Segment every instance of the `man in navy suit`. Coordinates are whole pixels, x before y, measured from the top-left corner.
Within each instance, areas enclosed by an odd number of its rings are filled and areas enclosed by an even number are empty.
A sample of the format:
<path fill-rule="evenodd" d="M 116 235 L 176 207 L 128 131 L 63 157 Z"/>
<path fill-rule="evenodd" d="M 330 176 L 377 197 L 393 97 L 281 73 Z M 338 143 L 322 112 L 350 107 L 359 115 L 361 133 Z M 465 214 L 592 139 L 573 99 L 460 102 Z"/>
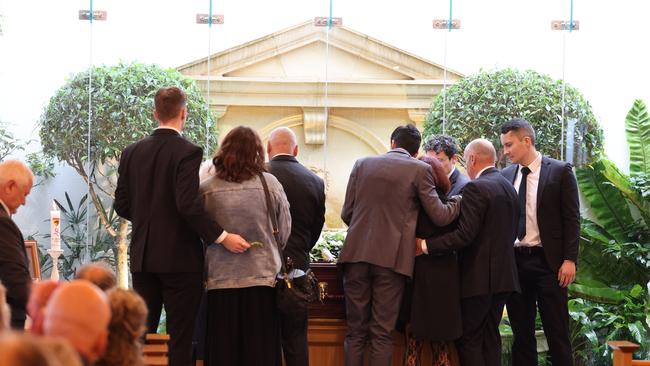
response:
<path fill-rule="evenodd" d="M 458 154 L 460 150 L 456 142 L 452 137 L 445 135 L 435 135 L 429 137 L 423 147 L 423 149 L 427 155 L 438 160 L 442 165 L 447 174 L 451 184 L 451 188 L 447 195 L 449 197 L 462 193 L 462 189 L 469 181 L 468 177 L 456 168 L 456 164 L 458 160 Z"/>
<path fill-rule="evenodd" d="M 11 217 L 21 205 L 25 204 L 26 197 L 30 193 L 33 181 L 33 175 L 30 169 L 23 163 L 17 160 L 8 160 L 0 163 L 0 282 L 7 288 L 7 302 L 11 310 L 11 326 L 15 329 L 23 329 L 26 317 L 26 306 L 30 291 L 31 279 L 28 267 L 28 259 L 26 253 L 22 234 Z"/>
<path fill-rule="evenodd" d="M 517 196 L 512 186 L 495 168 L 496 154 L 494 147 L 487 139 L 476 139 L 467 146 L 464 154 L 468 173 L 472 180 L 464 186 L 460 218 L 454 231 L 422 241 L 421 251 L 427 254 L 442 250 L 459 250 L 461 289 L 462 336 L 457 342 L 460 360 L 463 366 L 501 366 L 501 341 L 498 329 L 505 303 L 510 294 L 519 290 L 519 286 L 512 244 L 516 236 L 519 211 Z"/>
<path fill-rule="evenodd" d="M 513 296 L 506 304 L 514 336 L 512 354 L 514 366 L 537 366 L 535 327 L 536 312 L 538 307 L 549 348 L 552 364 L 556 366 L 572 366 L 573 362 L 569 333 L 568 297 L 567 287 L 575 278 L 579 244 L 580 222 L 578 192 L 576 180 L 570 164 L 544 156 L 535 150 L 535 131 L 527 121 L 522 119 L 514 119 L 501 126 L 501 139 L 505 155 L 514 163 L 501 172 L 517 190 L 520 203 L 517 238 L 514 242 L 515 255 L 522 292 Z"/>

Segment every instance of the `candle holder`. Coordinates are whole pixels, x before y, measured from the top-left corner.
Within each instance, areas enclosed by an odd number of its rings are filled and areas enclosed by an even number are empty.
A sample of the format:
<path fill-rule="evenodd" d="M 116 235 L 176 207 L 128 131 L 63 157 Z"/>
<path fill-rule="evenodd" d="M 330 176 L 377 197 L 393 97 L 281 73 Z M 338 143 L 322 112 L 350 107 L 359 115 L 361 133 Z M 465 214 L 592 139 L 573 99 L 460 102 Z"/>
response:
<path fill-rule="evenodd" d="M 63 252 L 63 250 L 57 249 L 48 249 L 47 252 L 51 257 L 52 261 L 51 280 L 58 281 L 59 281 L 58 259 L 59 257 Z"/>

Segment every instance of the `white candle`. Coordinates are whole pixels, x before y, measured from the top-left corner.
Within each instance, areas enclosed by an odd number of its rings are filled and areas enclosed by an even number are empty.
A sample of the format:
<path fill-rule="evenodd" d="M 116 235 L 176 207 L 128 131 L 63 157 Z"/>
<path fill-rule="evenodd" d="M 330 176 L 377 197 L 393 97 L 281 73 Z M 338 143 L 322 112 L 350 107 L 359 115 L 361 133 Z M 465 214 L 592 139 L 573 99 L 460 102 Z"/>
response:
<path fill-rule="evenodd" d="M 60 226 L 61 228 L 60 212 L 55 202 L 53 201 L 52 211 L 50 212 L 51 224 L 51 250 L 61 250 L 61 233 Z"/>

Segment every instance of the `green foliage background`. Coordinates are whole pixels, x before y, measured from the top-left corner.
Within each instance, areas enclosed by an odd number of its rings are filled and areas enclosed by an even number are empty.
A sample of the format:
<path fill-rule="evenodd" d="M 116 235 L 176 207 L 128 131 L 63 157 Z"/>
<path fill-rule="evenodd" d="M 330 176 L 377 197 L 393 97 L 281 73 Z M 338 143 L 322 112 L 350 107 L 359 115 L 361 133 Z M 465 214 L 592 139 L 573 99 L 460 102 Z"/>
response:
<path fill-rule="evenodd" d="M 183 136 L 204 147 L 206 154 L 211 154 L 216 144 L 217 135 L 214 127 L 206 131 L 206 123 L 207 119 L 204 99 L 194 81 L 185 77 L 175 70 L 137 63 L 121 63 L 114 66 L 103 66 L 92 69 L 92 109 L 91 154 L 93 162 L 102 164 L 111 159 L 118 159 L 123 149 L 128 145 L 150 134 L 157 125 L 152 116 L 154 95 L 160 87 L 179 86 L 187 93 L 189 113 Z M 89 72 L 85 71 L 72 76 L 55 94 L 50 100 L 40 120 L 41 127 L 40 135 L 44 153 L 67 163 L 79 171 L 87 156 L 88 114 L 88 96 Z M 208 144 L 206 149 L 206 132 Z"/>
<path fill-rule="evenodd" d="M 442 93 L 435 98 L 426 119 L 424 130 L 424 136 L 442 133 L 443 104 L 446 105 L 446 124 L 445 133 L 455 138 L 463 148 L 473 139 L 481 137 L 491 140 L 497 149 L 500 145 L 500 125 L 513 118 L 518 117 L 528 120 L 536 130 L 537 137 L 536 148 L 546 155 L 560 159 L 561 153 L 562 82 L 531 70 L 504 69 L 493 71 L 481 71 L 477 74 L 466 77 L 446 90 L 446 103 Z M 566 84 L 565 91 L 565 121 L 576 119 L 574 155 L 570 160 L 576 165 L 582 165 L 589 162 L 602 151 L 603 135 L 589 104 L 576 88 Z M 499 152 L 500 166 L 506 163 Z"/>

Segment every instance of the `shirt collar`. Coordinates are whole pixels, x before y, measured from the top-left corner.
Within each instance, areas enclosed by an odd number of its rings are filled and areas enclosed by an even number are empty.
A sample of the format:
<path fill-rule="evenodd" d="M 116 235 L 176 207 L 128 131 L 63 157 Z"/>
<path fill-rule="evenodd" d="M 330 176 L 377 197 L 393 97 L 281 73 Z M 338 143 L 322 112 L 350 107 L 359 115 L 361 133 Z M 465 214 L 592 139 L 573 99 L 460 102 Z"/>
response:
<path fill-rule="evenodd" d="M 537 152 L 537 156 L 527 167 L 530 169 L 531 173 L 534 173 L 540 170 L 542 160 L 542 156 L 540 152 Z M 521 167 L 523 167 L 523 164 L 520 168 L 520 172 L 521 171 Z"/>
<path fill-rule="evenodd" d="M 452 169 L 448 175 L 448 178 L 452 178 L 451 177 L 456 170 L 456 167 L 454 166 L 452 166 Z"/>
<path fill-rule="evenodd" d="M 161 129 L 167 129 L 176 131 L 178 134 L 182 136 L 182 132 L 174 127 L 168 126 L 160 126 L 156 128 L 156 130 Z"/>
<path fill-rule="evenodd" d="M 12 213 L 11 212 L 2 199 L 0 199 L 0 203 L 5 211 L 10 218 L 12 215 Z"/>
<path fill-rule="evenodd" d="M 400 147 L 396 148 L 395 148 L 388 151 L 388 153 L 391 153 L 395 152 L 405 154 L 409 156 L 410 157 L 412 157 L 410 153 L 405 149 Z"/>
<path fill-rule="evenodd" d="M 494 167 L 493 165 L 489 166 L 488 166 L 484 168 L 480 171 L 478 173 L 475 178 L 476 179 L 477 179 L 481 176 L 483 172 L 491 168 L 495 168 Z"/>
<path fill-rule="evenodd" d="M 279 156 L 288 156 L 293 157 L 293 155 L 292 154 L 282 153 L 277 153 L 279 154 L 275 154 L 271 159 L 272 159 Z"/>

